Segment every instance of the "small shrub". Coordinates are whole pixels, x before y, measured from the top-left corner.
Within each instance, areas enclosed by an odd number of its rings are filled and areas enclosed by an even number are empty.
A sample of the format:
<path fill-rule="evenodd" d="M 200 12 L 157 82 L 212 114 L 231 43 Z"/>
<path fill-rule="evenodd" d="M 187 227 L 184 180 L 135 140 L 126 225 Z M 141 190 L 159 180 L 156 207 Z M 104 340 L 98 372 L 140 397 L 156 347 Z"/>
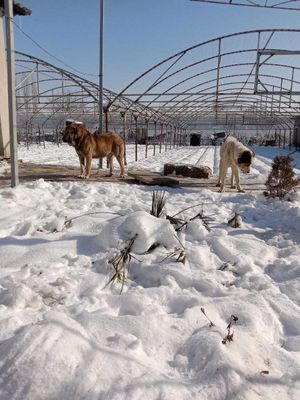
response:
<path fill-rule="evenodd" d="M 265 196 L 273 198 L 278 197 L 281 199 L 287 194 L 293 192 L 299 184 L 299 180 L 295 176 L 292 164 L 292 157 L 288 156 L 278 156 L 275 157 L 272 165 L 272 169 L 267 179 L 266 184 L 267 189 L 264 193 Z"/>

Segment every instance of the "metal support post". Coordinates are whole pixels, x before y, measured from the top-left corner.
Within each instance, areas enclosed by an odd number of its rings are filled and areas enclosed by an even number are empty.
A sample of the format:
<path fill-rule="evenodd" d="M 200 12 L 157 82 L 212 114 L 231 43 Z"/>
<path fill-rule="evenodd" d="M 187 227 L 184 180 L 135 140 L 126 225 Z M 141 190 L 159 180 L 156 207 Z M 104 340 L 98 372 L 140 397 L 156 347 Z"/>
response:
<path fill-rule="evenodd" d="M 146 131 L 145 146 L 145 158 L 147 158 L 148 154 L 148 135 L 149 121 L 147 118 L 145 121 L 146 128 L 145 126 Z"/>
<path fill-rule="evenodd" d="M 126 160 L 126 114 L 125 112 L 121 112 L 120 115 L 121 115 L 122 123 L 122 134 L 124 142 L 124 150 L 125 162 Z"/>
<path fill-rule="evenodd" d="M 162 147 L 162 143 L 163 129 L 163 123 L 161 123 L 161 129 L 160 136 L 159 151 L 161 154 Z"/>
<path fill-rule="evenodd" d="M 103 44 L 104 22 L 104 0 L 100 0 L 100 35 L 99 46 L 100 44 L 99 53 L 99 125 L 98 134 L 101 135 L 103 131 Z M 99 160 L 99 168 L 103 168 L 103 161 L 101 157 Z"/>
<path fill-rule="evenodd" d="M 136 116 L 134 116 L 135 122 L 135 161 L 138 161 L 138 117 Z"/>
<path fill-rule="evenodd" d="M 104 116 L 105 128 L 105 132 L 108 132 L 109 130 L 108 123 L 109 125 L 108 113 L 109 111 L 108 107 L 105 107 L 104 110 Z"/>
<path fill-rule="evenodd" d="M 156 145 L 157 129 L 157 121 L 154 121 L 154 143 L 153 152 L 153 156 L 155 156 Z"/>
<path fill-rule="evenodd" d="M 13 15 L 13 0 L 5 0 L 6 31 L 7 62 L 8 95 L 9 121 L 10 142 L 11 164 L 11 186 L 16 187 L 19 183 L 18 169 L 17 148 L 17 135 L 16 112 L 15 80 L 15 69 L 14 46 L 14 38 Z"/>
<path fill-rule="evenodd" d="M 166 128 L 164 137 L 165 151 L 165 152 L 167 151 L 168 139 L 168 126 L 166 123 Z"/>

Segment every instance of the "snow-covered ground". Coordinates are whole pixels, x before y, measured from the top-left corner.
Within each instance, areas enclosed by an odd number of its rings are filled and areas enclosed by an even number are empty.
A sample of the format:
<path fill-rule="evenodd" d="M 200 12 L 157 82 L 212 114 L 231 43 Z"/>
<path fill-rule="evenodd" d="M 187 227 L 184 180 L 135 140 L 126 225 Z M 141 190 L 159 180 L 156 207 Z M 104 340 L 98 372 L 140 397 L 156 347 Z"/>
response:
<path fill-rule="evenodd" d="M 0 189 L 0 400 L 7 400 L 225 400 L 299 400 L 300 394 L 300 197 L 297 193 L 289 201 L 267 200 L 260 194 L 222 194 L 200 189 L 166 189 L 166 213 L 172 216 L 183 210 L 178 216 L 187 221 L 200 212 L 211 217 L 209 232 L 198 217 L 177 234 L 164 216 L 158 220 L 150 215 L 152 191 L 160 188 L 111 183 L 65 182 L 47 182 L 39 180 L 16 187 Z M 217 174 L 219 157 L 217 147 L 171 149 L 153 157 L 151 148 L 148 159 L 144 159 L 144 148 L 139 146 L 139 162 L 134 162 L 134 147 L 128 146 L 128 168 L 147 168 L 160 171 L 164 163 L 170 161 L 208 164 Z M 45 149 L 35 146 L 19 148 L 19 157 L 26 161 L 79 166 L 74 149 L 47 144 Z M 106 286 L 113 273 L 112 265 L 108 263 L 136 234 L 130 267 L 122 294 L 118 283 Z M 274 148 L 254 148 L 256 157 L 252 172 L 247 178 L 265 181 L 273 156 L 290 152 Z M 234 229 L 226 222 L 237 211 L 242 217 L 242 226 Z M 175 247 L 184 249 L 186 263 L 176 262 L 177 255 L 171 255 Z M 300 171 L 300 154 L 293 155 L 297 175 Z M 233 332 L 233 340 L 222 343 L 223 339 Z M 233 314 L 236 318 L 228 332 L 227 327 Z M 71 224 L 65 224 L 66 219 L 74 218 Z M 149 246 L 161 243 L 149 252 Z"/>

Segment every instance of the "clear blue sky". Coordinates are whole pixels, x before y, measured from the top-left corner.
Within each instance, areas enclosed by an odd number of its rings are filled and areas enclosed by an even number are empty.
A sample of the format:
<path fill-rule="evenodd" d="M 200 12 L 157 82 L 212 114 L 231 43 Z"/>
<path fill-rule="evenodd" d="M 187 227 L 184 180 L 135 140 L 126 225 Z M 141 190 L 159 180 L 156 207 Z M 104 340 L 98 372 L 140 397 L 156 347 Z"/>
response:
<path fill-rule="evenodd" d="M 253 29 L 274 28 L 300 28 L 300 12 L 227 6 L 199 3 L 186 0 L 105 0 L 105 31 L 104 86 L 109 89 L 119 91 L 140 74 L 153 65 L 176 52 L 200 42 L 227 34 Z M 17 17 L 15 22 L 20 25 L 22 29 L 50 52 L 71 66 L 81 71 L 94 74 L 98 74 L 99 56 L 99 0 L 19 0 L 25 5 L 32 9 L 32 15 L 28 17 Z M 59 66 L 63 66 L 44 53 L 19 31 L 15 29 L 16 49 L 39 57 Z"/>

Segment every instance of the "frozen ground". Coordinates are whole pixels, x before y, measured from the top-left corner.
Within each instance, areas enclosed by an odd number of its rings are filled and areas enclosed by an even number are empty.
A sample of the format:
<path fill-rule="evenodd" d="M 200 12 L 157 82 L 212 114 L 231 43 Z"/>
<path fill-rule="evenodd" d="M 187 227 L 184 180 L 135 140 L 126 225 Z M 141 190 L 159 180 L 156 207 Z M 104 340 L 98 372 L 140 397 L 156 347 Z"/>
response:
<path fill-rule="evenodd" d="M 157 219 L 149 215 L 153 188 L 122 184 L 74 182 L 51 183 L 41 180 L 12 188 L 0 189 L 0 400 L 7 400 L 229 400 L 299 400 L 300 393 L 300 198 L 298 193 L 289 201 L 268 200 L 258 194 L 220 194 L 204 190 L 166 189 L 166 214 L 173 215 L 193 205 L 202 205 L 181 212 L 179 216 L 187 221 L 201 211 L 212 218 L 208 232 L 199 218 L 189 222 L 186 229 L 177 234 L 165 218 Z M 129 167 L 161 170 L 163 163 L 172 160 L 207 164 L 217 173 L 219 155 L 214 147 L 173 149 L 146 160 L 142 157 L 143 148 L 139 148 L 140 162 L 133 162 L 134 148 L 128 148 Z M 69 165 L 79 165 L 72 148 L 65 146 L 58 147 L 46 144 L 46 150 L 36 147 L 20 148 L 19 155 L 24 161 Z M 120 285 L 105 286 L 112 275 L 112 267 L 107 261 L 120 252 L 135 234 L 134 252 L 125 287 L 120 296 Z M 273 156 L 289 152 L 272 148 L 253 148 L 257 155 L 250 179 L 266 180 Z M 185 248 L 186 263 L 176 262 L 176 256 L 165 258 L 175 247 Z M 226 223 L 236 211 L 242 216 L 242 227 L 235 229 Z M 231 314 L 239 318 L 232 325 L 233 341 L 221 342 L 227 335 Z M 294 153 L 294 161 L 299 175 L 300 154 Z M 64 227 L 65 218 L 77 217 L 70 226 Z M 155 243 L 162 244 L 151 251 L 146 251 Z M 201 307 L 213 324 L 206 318 Z"/>

